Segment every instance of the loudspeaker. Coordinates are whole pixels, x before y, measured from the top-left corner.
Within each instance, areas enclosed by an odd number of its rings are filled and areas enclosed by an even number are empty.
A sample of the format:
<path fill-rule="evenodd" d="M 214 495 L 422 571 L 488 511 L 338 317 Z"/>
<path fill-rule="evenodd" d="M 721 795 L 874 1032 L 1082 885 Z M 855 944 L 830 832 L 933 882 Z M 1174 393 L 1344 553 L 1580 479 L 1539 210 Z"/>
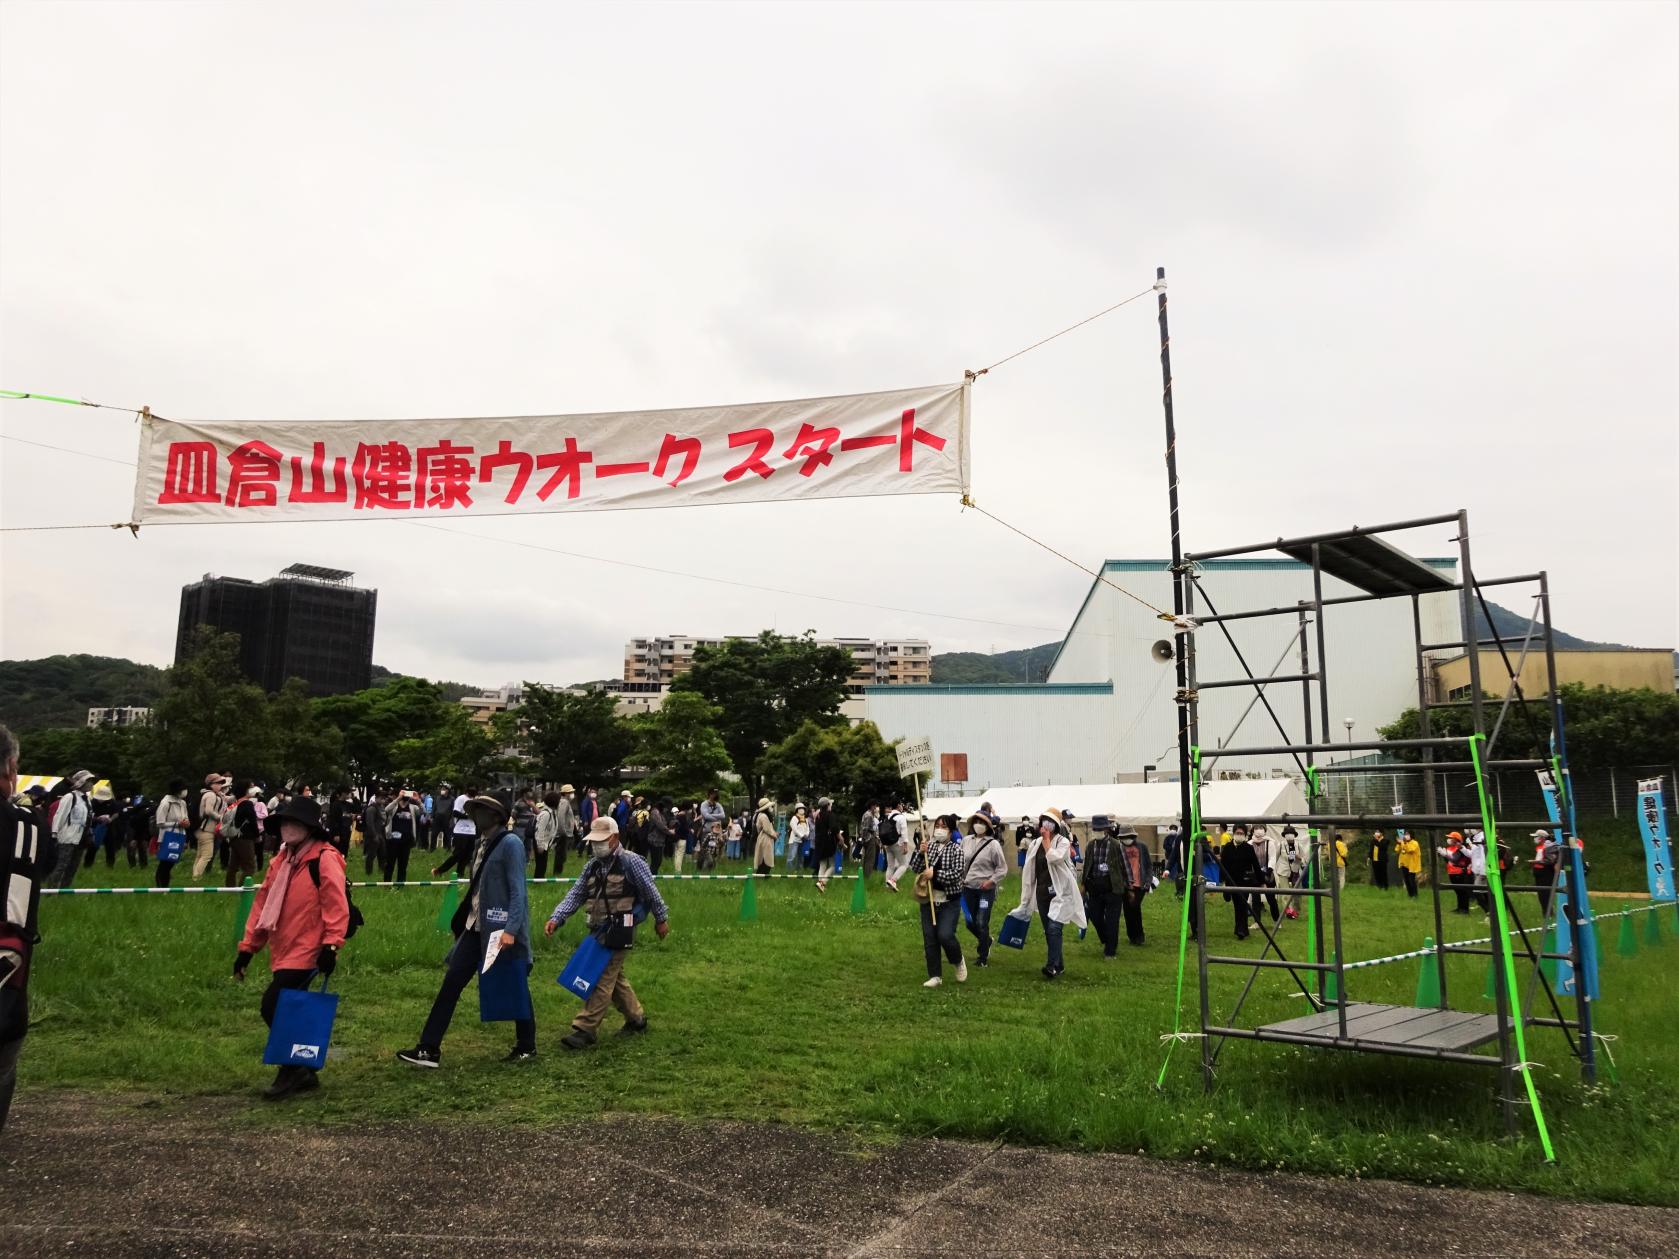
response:
<path fill-rule="evenodd" d="M 1175 651 L 1174 644 L 1169 640 L 1159 640 L 1152 645 L 1151 654 L 1154 660 L 1160 663 L 1170 663 L 1175 657 Z"/>

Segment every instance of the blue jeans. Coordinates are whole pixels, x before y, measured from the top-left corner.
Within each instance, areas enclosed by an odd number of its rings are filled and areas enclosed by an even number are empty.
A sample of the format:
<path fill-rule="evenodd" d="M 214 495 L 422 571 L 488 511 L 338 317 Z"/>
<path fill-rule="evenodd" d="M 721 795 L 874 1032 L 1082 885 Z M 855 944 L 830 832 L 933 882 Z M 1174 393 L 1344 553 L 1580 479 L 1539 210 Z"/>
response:
<path fill-rule="evenodd" d="M 976 888 L 964 888 L 963 897 L 966 904 L 966 915 L 968 928 L 978 943 L 978 960 L 983 964 L 987 962 L 993 940 L 990 928 L 990 921 L 996 893 L 994 889 L 989 891 Z"/>
<path fill-rule="evenodd" d="M 1064 969 L 1062 945 L 1064 924 L 1054 920 L 1046 913 L 1040 912 L 1039 917 L 1043 927 L 1047 950 L 1046 966 L 1057 971 Z"/>

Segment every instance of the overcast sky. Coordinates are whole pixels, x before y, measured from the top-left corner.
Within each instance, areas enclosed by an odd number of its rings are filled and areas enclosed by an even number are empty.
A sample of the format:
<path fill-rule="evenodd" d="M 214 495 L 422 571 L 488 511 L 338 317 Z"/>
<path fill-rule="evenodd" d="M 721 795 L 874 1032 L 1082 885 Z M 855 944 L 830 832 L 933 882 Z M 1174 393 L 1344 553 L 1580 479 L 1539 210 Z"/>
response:
<path fill-rule="evenodd" d="M 1482 575 L 1550 569 L 1560 628 L 1641 646 L 1675 646 L 1679 448 L 1679 8 L 1671 4 L 1200 6 L 287 4 L 6 3 L 0 13 L 0 385 L 220 420 L 543 414 L 816 396 L 951 381 L 1169 275 L 1186 537 L 1191 550 L 1469 507 Z M 295 560 L 350 569 L 380 593 L 375 660 L 396 670 L 487 684 L 616 676 L 628 636 L 789 631 L 930 638 L 936 650 L 1003 650 L 1061 637 L 1090 579 L 946 496 L 546 516 L 452 524 L 475 535 L 788 590 L 777 595 L 383 522 L 5 534 L 0 656 L 85 652 L 170 662 L 180 586 L 207 571 L 262 579 Z M 973 397 L 974 493 L 980 503 L 1084 562 L 1168 553 L 1153 300 L 1136 303 L 985 376 Z M 0 440 L 0 519 L 7 527 L 127 520 L 131 470 Z M 121 413 L 0 402 L 1 434 L 132 461 L 137 426 Z M 1445 555 L 1451 530 L 1434 530 L 1413 549 Z"/>

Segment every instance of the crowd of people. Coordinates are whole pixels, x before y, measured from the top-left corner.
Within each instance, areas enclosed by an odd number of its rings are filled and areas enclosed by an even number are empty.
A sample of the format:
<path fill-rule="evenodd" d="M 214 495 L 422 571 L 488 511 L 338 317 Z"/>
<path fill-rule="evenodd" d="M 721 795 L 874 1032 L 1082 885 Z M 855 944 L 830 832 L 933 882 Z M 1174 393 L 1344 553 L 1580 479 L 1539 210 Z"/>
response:
<path fill-rule="evenodd" d="M 528 880 L 564 876 L 570 855 L 585 863 L 547 920 L 548 935 L 581 912 L 605 960 L 561 1045 L 574 1051 L 592 1047 L 609 1007 L 620 1010 L 624 1037 L 645 1034 L 649 1021 L 623 969 L 638 924 L 650 915 L 661 939 L 669 933 L 668 910 L 653 881 L 668 860 L 676 873 L 745 859 L 753 873 L 808 872 L 819 895 L 846 867 L 883 873 L 886 890 L 899 894 L 905 878 L 918 906 L 928 988 L 970 978 L 961 931 L 971 938 L 976 968 L 988 967 L 997 943 L 1023 948 L 1034 918 L 1043 937 L 1045 980 L 1065 972 L 1064 932 L 1094 928 L 1106 960 L 1146 943 L 1143 901 L 1168 882 L 1184 897 L 1194 862 L 1232 908 L 1234 935 L 1299 917 L 1314 842 L 1293 827 L 1240 826 L 1190 842 L 1176 824 L 1162 835 L 1160 866 L 1132 826 L 1093 818 L 1082 849 L 1069 810 L 1050 808 L 1011 827 L 986 802 L 970 815 L 927 816 L 902 801 L 868 801 L 852 828 L 829 796 L 785 809 L 766 796 L 753 809 L 730 812 L 714 789 L 701 800 L 573 787 L 494 794 L 477 787 L 373 787 L 361 798 L 342 786 L 319 797 L 310 785 L 275 789 L 211 771 L 195 789 L 175 779 L 158 801 L 101 793 L 88 769 L 17 795 L 18 742 L 0 726 L 0 803 L 4 803 L 6 916 L 0 931 L 0 1126 L 4 1123 L 27 1019 L 27 978 L 42 888 L 66 888 L 103 853 L 107 866 L 156 867 L 155 885 L 168 888 L 184 862 L 192 880 L 235 886 L 260 876 L 232 972 L 241 981 L 258 952 L 269 952 L 270 977 L 258 1009 L 271 1026 L 283 992 L 334 974 L 337 956 L 361 920 L 350 894 L 349 868 L 358 839 L 364 874 L 406 883 L 413 851 L 441 854 L 430 873 L 465 880 L 440 988 L 414 1046 L 396 1055 L 410 1066 L 435 1069 L 458 1000 L 470 982 L 495 986 L 516 1036 L 506 1059 L 523 1062 L 537 1053 L 531 997 Z M 1440 853 L 1460 914 L 1491 911 L 1484 837 L 1453 831 Z M 1392 840 L 1377 830 L 1367 843 L 1371 886 L 1416 897 L 1423 868 L 1420 842 L 1400 829 Z M 1544 912 L 1563 848 L 1541 829 L 1531 864 Z M 282 1098 L 318 1087 L 318 1067 L 282 1065 L 265 1095 Z M 1320 848 L 1338 886 L 1344 886 L 1351 849 L 1337 831 Z M 993 917 L 1012 869 L 1020 875 L 1019 895 L 994 938 Z M 1198 936 L 1203 911 L 1192 897 L 1188 925 Z M 1511 868 L 1511 850 L 1499 844 L 1499 869 Z"/>

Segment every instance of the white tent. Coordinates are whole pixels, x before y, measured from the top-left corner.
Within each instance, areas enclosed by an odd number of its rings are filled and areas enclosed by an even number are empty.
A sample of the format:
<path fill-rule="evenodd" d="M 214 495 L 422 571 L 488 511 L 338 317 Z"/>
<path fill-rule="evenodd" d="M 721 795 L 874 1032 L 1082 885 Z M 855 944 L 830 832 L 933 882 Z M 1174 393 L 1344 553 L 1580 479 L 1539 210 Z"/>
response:
<path fill-rule="evenodd" d="M 926 798 L 923 809 L 930 815 L 954 813 L 965 819 L 987 801 L 1004 821 L 1013 822 L 1024 816 L 1034 819 L 1048 807 L 1072 811 L 1080 822 L 1101 815 L 1136 826 L 1163 827 L 1180 819 L 1181 791 L 1177 782 L 1055 785 L 1004 787 L 960 798 Z M 1215 817 L 1268 816 L 1307 813 L 1306 801 L 1297 785 L 1289 778 L 1206 781 L 1201 788 L 1202 814 Z"/>

